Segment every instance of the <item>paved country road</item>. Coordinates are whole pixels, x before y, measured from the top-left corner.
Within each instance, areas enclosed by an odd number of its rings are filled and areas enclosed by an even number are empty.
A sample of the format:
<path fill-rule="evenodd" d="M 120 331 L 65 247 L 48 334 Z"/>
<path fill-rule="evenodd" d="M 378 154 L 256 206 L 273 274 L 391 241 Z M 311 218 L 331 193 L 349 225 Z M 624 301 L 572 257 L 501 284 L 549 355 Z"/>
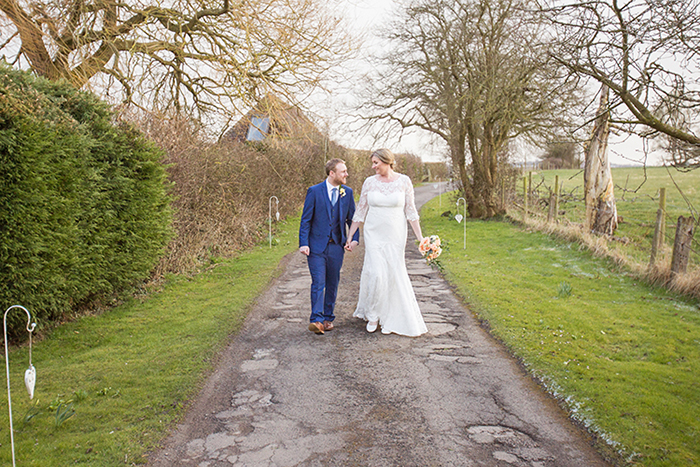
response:
<path fill-rule="evenodd" d="M 310 278 L 304 257 L 296 252 L 283 260 L 284 271 L 259 298 L 240 333 L 235 336 L 180 425 L 165 442 L 162 450 L 151 454 L 150 467 L 180 466 L 214 467 L 233 466 L 453 466 L 595 467 L 608 465 L 591 446 L 591 439 L 568 419 L 495 340 L 486 333 L 437 272 L 425 265 L 409 232 L 406 265 L 430 334 L 415 338 L 365 332 L 365 323 L 353 317 L 363 256 L 361 247 L 346 255 L 341 276 L 334 331 L 318 336 L 308 330 Z M 416 200 L 419 205 L 437 194 L 434 184 L 416 188 Z"/>

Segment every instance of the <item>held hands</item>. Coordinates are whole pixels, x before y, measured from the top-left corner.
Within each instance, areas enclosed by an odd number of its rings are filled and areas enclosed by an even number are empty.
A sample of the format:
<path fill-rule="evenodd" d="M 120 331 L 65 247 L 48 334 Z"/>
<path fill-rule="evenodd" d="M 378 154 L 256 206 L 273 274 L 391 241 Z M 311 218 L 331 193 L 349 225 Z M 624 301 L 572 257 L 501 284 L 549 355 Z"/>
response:
<path fill-rule="evenodd" d="M 353 240 L 353 241 L 348 240 L 345 245 L 344 247 L 346 251 L 352 252 L 353 248 L 357 245 L 358 245 L 358 242 Z"/>

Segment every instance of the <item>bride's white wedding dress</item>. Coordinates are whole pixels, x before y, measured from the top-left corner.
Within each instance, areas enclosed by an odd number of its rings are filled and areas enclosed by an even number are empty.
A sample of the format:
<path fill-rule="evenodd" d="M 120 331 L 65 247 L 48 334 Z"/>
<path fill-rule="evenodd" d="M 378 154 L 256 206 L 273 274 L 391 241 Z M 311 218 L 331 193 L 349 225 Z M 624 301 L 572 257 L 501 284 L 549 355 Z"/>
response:
<path fill-rule="evenodd" d="M 405 261 L 405 248 L 407 237 L 407 220 L 418 220 L 419 216 L 415 206 L 413 188 L 410 178 L 400 173 L 398 178 L 391 182 L 381 182 L 377 176 L 368 177 L 363 184 L 361 195 L 353 220 L 357 222 L 364 222 L 363 233 L 365 249 L 364 261 L 361 277 L 358 303 L 353 316 L 369 321 L 378 321 L 383 334 L 394 333 L 407 336 L 418 336 L 428 331 L 420 311 L 407 271 Z"/>

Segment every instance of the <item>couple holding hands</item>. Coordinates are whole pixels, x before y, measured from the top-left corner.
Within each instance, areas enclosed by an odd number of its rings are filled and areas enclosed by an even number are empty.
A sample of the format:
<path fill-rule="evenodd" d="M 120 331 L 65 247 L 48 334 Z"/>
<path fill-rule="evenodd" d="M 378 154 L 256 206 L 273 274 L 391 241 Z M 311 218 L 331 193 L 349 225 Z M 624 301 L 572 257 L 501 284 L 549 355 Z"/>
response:
<path fill-rule="evenodd" d="M 357 306 L 353 316 L 367 321 L 366 330 L 373 333 L 379 326 L 383 334 L 394 333 L 407 336 L 418 336 L 427 332 L 406 268 L 404 255 L 407 236 L 407 219 L 419 241 L 423 242 L 418 213 L 415 206 L 413 187 L 409 177 L 394 171 L 395 157 L 388 149 L 378 149 L 370 157 L 375 174 L 364 181 L 359 202 L 356 209 L 352 189 L 345 185 L 348 175 L 347 167 L 342 159 L 332 159 L 325 166 L 327 178 L 322 182 L 308 189 L 302 214 L 299 235 L 299 251 L 306 256 L 311 276 L 311 312 L 309 329 L 319 335 L 334 328 L 334 311 L 341 268 L 345 250 L 351 252 L 359 242 L 359 227 L 362 223 L 365 251 Z"/>

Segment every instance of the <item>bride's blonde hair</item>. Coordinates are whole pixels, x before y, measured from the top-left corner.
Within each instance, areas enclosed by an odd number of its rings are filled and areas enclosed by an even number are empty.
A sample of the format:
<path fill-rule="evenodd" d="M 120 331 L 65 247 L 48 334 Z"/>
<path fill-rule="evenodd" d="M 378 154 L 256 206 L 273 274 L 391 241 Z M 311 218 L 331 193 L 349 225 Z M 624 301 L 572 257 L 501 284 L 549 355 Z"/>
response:
<path fill-rule="evenodd" d="M 388 149 L 383 148 L 375 151 L 370 155 L 370 160 L 373 156 L 377 158 L 382 162 L 389 165 L 393 170 L 396 163 L 395 155 Z"/>

